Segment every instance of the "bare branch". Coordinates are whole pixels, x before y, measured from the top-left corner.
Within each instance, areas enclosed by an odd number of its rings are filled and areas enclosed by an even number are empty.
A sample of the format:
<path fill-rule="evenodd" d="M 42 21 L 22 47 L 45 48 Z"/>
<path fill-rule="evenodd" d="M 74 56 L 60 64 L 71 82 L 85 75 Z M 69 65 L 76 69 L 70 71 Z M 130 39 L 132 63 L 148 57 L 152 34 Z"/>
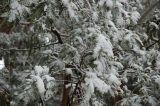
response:
<path fill-rule="evenodd" d="M 7 49 L 1 48 L 0 49 L 0 50 L 5 51 L 30 51 L 30 49 L 24 49 L 12 48 Z M 32 48 L 33 49 L 38 49 L 44 47 L 50 46 L 55 44 L 59 44 L 59 42 L 53 42 L 55 43 L 51 43 L 46 45 L 37 46 Z"/>
<path fill-rule="evenodd" d="M 51 28 L 51 30 L 57 37 L 60 44 L 63 44 L 63 40 L 62 42 L 60 31 L 59 33 L 56 29 Z"/>

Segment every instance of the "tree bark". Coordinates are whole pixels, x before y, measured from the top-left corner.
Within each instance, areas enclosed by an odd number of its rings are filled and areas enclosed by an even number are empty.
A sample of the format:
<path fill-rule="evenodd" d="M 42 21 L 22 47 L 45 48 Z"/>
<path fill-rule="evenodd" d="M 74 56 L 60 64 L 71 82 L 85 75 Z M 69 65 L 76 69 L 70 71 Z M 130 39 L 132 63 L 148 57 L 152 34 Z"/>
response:
<path fill-rule="evenodd" d="M 68 81 L 71 81 L 71 75 L 69 74 L 64 76 L 64 79 L 65 83 L 64 81 L 63 92 L 63 96 L 61 106 L 68 106 L 69 104 L 69 95 L 71 87 L 67 87 L 67 86 L 70 82 Z"/>

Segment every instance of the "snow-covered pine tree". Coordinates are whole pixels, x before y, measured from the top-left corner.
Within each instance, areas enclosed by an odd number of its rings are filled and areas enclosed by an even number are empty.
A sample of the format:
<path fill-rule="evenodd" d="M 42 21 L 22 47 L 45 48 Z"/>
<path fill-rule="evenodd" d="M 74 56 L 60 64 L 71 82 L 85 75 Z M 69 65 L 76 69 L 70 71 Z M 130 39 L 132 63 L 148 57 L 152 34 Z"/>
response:
<path fill-rule="evenodd" d="M 142 106 L 155 106 L 159 105 L 160 88 L 159 57 L 160 56 L 159 49 L 159 9 L 157 5 L 154 5 L 159 0 L 153 0 L 149 3 L 148 0 L 0 0 L 0 54 L 4 59 L 6 68 L 1 69 L 0 73 L 1 84 L 10 91 L 9 95 L 12 99 L 8 99 L 11 106 L 51 106 L 55 105 L 68 106 L 112 106 L 116 105 L 125 106 L 131 105 Z M 146 9 L 152 9 L 152 15 L 148 16 L 151 12 Z M 145 16 L 147 13 L 145 21 L 141 16 Z M 140 19 L 144 22 L 139 22 Z"/>

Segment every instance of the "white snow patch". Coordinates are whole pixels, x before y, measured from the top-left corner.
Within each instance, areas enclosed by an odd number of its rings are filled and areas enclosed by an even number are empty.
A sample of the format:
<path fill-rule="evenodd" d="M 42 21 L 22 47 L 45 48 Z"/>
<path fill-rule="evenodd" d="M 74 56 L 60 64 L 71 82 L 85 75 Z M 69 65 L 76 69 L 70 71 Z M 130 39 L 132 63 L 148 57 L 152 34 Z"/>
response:
<path fill-rule="evenodd" d="M 111 82 L 112 82 L 119 86 L 120 84 L 121 86 L 121 83 L 117 77 L 112 73 L 110 74 L 109 74 L 107 79 Z"/>
<path fill-rule="evenodd" d="M 1 61 L 0 59 L 0 70 L 4 68 L 5 66 L 4 62 L 4 58 L 3 57 Z"/>
<path fill-rule="evenodd" d="M 71 68 L 66 68 L 66 73 L 72 75 L 72 72 Z"/>
<path fill-rule="evenodd" d="M 36 82 L 36 86 L 41 97 L 43 97 L 46 90 L 44 84 L 43 80 L 40 78 L 40 76 L 31 75 L 31 78 Z"/>
<path fill-rule="evenodd" d="M 137 24 L 137 22 L 140 18 L 140 14 L 141 13 L 137 12 L 137 8 L 135 7 L 133 7 L 133 11 L 131 12 L 131 16 L 130 16 L 133 23 L 133 24 Z"/>
<path fill-rule="evenodd" d="M 94 11 L 92 15 L 94 21 L 97 21 L 98 19 L 98 13 Z"/>
<path fill-rule="evenodd" d="M 42 75 L 48 74 L 49 70 L 50 69 L 46 66 L 35 66 L 34 70 L 35 68 L 35 75 L 41 76 Z"/>
<path fill-rule="evenodd" d="M 28 8 L 23 5 L 19 4 L 19 2 L 15 0 L 13 0 L 10 5 L 11 11 L 10 9 L 9 17 L 8 21 L 11 22 L 15 20 L 16 18 L 16 16 L 22 16 L 23 12 L 25 11 L 29 13 L 30 12 L 29 8 Z"/>
<path fill-rule="evenodd" d="M 102 94 L 107 93 L 110 88 L 110 86 L 106 84 L 103 80 L 99 79 L 96 74 L 91 72 L 87 72 L 86 75 L 87 73 L 87 77 L 85 78 L 86 86 L 87 84 L 89 88 L 91 93 L 94 93 L 94 90 L 95 88 L 102 93 Z"/>
<path fill-rule="evenodd" d="M 109 39 L 107 39 L 104 35 L 100 34 L 99 34 L 96 39 L 97 41 L 96 47 L 95 47 L 93 56 L 96 58 L 97 57 L 100 55 L 100 51 L 102 51 L 106 53 L 107 53 L 108 56 L 113 57 L 112 45 Z"/>

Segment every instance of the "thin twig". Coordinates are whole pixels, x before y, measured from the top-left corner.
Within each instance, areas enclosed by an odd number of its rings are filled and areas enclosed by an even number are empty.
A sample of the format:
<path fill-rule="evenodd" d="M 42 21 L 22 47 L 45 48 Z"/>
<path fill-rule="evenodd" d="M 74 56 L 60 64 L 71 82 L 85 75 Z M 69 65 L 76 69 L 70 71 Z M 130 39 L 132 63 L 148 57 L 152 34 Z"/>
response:
<path fill-rule="evenodd" d="M 160 39 L 156 41 L 150 45 L 146 47 L 146 51 L 147 50 L 153 46 L 157 43 L 159 43 L 160 41 Z"/>

